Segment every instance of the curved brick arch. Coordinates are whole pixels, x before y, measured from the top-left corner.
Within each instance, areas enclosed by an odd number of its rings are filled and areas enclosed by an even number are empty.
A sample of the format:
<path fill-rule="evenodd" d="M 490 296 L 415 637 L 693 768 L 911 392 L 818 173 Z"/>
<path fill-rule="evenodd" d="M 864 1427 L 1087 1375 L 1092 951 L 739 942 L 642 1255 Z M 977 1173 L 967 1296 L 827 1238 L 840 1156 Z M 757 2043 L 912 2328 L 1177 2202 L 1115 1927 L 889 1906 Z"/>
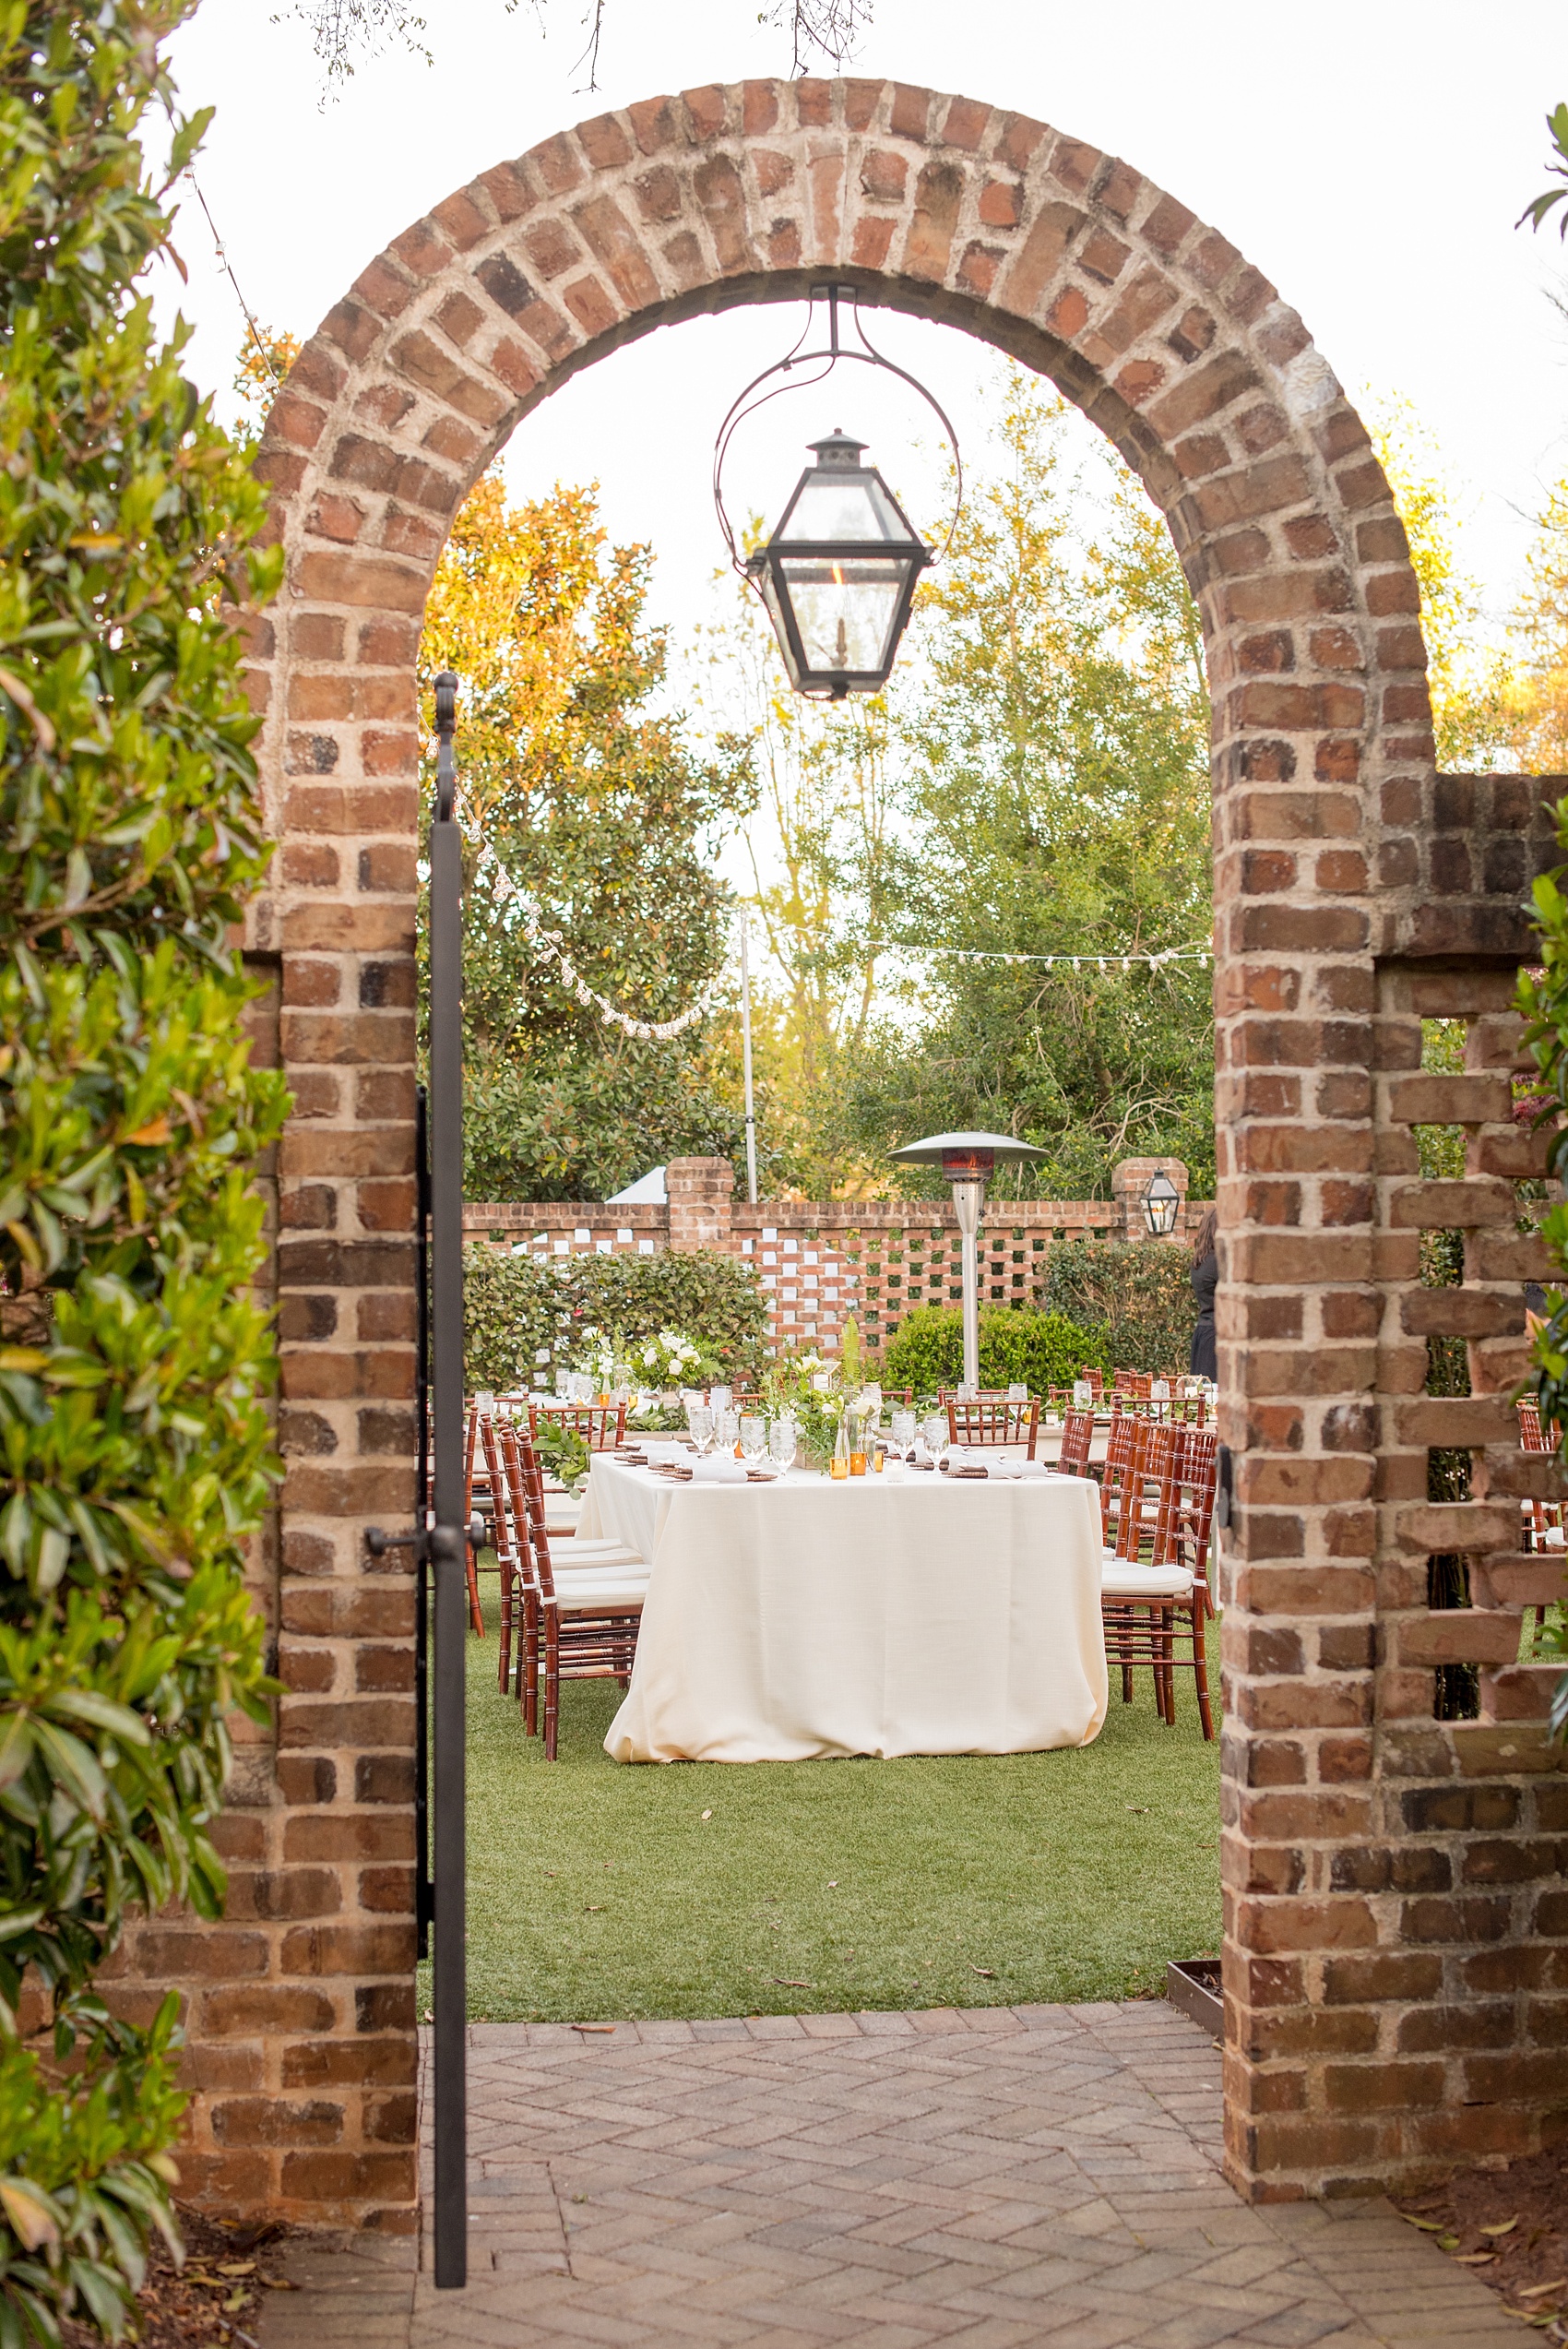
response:
<path fill-rule="evenodd" d="M 414 663 L 425 591 L 457 504 L 522 415 L 580 368 L 656 326 L 730 304 L 798 297 L 829 270 L 878 302 L 955 323 L 1047 375 L 1113 438 L 1164 510 L 1202 611 L 1215 709 L 1217 1090 L 1227 1276 L 1220 1327 L 1238 1505 L 1228 1556 L 1225 1841 L 1229 2164 L 1247 2191 L 1280 2195 L 1366 2182 L 1443 2140 L 1388 2116 L 1382 2083 L 1416 2002 L 1456 1995 L 1455 1977 L 1399 1973 L 1405 1920 L 1386 1857 L 1415 1743 L 1384 1761 L 1386 1723 L 1431 1733 L 1431 1657 L 1393 1655 L 1384 1621 L 1424 1602 L 1374 1506 L 1424 1496 L 1424 1451 L 1391 1461 L 1378 1395 L 1422 1384 L 1388 1282 L 1410 1275 L 1379 1238 L 1377 1177 L 1409 1170 L 1408 1141 L 1377 1151 L 1375 1067 L 1419 1061 L 1420 1030 L 1378 1001 L 1378 956 L 1407 951 L 1432 802 L 1432 748 L 1416 586 L 1401 529 L 1364 431 L 1297 316 L 1226 240 L 1120 161 L 1013 113 L 887 82 L 808 81 L 703 89 L 599 117 L 477 177 L 370 265 L 304 350 L 273 411 L 259 458 L 288 555 L 287 587 L 251 637 L 268 810 L 281 847 L 251 945 L 279 975 L 278 1037 L 297 1103 L 280 1155 L 279 1270 L 287 1466 L 279 1559 L 262 1569 L 290 1693 L 225 1824 L 239 1890 L 221 1968 L 249 1980 L 201 1988 L 193 2023 L 206 2067 L 192 2184 L 216 2200 L 400 2227 L 411 2205 L 410 1646 L 407 1577 L 363 1568 L 362 1526 L 411 1504 Z M 1515 2111 L 1494 2141 L 1523 2144 L 1532 2124 Z M 164 1974 L 196 1959 L 155 1942 Z"/>

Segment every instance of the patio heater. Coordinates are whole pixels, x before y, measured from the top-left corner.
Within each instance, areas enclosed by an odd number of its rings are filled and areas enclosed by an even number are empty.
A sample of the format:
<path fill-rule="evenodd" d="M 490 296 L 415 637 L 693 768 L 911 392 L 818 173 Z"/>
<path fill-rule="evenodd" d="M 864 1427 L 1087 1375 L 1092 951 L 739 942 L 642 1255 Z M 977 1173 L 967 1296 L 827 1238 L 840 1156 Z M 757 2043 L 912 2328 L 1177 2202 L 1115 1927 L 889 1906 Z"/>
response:
<path fill-rule="evenodd" d="M 896 1163 L 940 1165 L 950 1183 L 961 1244 L 964 1385 L 973 1394 L 980 1387 L 978 1316 L 979 1299 L 978 1239 L 987 1184 L 999 1159 L 1039 1160 L 1047 1155 L 1043 1150 L 1010 1137 L 981 1132 L 960 1132 L 930 1137 L 890 1153 Z"/>

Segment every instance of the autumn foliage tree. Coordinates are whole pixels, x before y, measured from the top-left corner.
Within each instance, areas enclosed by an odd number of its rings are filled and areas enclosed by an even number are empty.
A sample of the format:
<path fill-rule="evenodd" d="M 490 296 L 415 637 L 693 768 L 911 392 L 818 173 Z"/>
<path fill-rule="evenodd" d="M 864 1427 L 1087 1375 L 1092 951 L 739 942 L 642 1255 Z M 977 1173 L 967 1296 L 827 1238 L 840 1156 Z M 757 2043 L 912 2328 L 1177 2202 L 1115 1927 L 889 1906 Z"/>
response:
<path fill-rule="evenodd" d="M 630 1040 L 572 994 L 529 940 L 522 907 L 567 942 L 574 965 L 600 995 L 637 1019 L 666 1019 L 691 1006 L 721 971 L 728 950 L 729 900 L 712 863 L 715 835 L 742 819 L 754 797 L 750 754 L 729 736 L 704 760 L 688 746 L 680 719 L 658 709 L 667 658 L 664 633 L 647 623 L 648 549 L 608 546 L 592 488 L 564 488 L 514 508 L 497 474 L 481 479 L 457 517 L 428 602 L 420 664 L 428 721 L 430 679 L 444 667 L 459 674 L 459 806 L 465 837 L 464 981 L 468 1196 L 480 1198 L 601 1197 L 671 1154 L 731 1151 L 739 1120 L 705 1079 L 706 1024 L 670 1043 Z"/>

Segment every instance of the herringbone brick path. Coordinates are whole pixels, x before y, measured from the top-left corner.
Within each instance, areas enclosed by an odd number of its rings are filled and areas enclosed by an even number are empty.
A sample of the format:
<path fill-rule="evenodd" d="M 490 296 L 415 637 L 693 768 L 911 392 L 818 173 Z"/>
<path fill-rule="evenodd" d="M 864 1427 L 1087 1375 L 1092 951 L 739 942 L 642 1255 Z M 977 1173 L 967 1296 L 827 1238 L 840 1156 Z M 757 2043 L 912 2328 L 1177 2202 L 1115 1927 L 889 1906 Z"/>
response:
<path fill-rule="evenodd" d="M 262 2349 L 556 2349 L 576 2342 L 617 2349 L 824 2349 L 841 2342 L 865 2349 L 1020 2349 L 1048 2342 L 1063 2349 L 1478 2349 L 1518 2337 L 1495 2298 L 1379 2201 L 1247 2207 L 1218 2174 L 1219 2057 L 1208 2037 L 1163 2003 L 630 2024 L 582 2033 L 567 2026 L 473 2026 L 470 2055 L 471 2282 L 464 2294 L 436 2294 L 405 2246 L 365 2242 L 301 2254 L 293 2270 L 306 2290 L 268 2302 Z"/>

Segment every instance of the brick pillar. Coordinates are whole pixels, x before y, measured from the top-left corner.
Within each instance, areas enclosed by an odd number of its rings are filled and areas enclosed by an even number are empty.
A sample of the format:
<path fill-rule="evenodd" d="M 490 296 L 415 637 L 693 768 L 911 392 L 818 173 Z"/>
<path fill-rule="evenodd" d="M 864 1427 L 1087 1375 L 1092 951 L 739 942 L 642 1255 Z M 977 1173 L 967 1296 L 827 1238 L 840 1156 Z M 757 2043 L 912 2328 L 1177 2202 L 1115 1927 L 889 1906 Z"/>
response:
<path fill-rule="evenodd" d="M 734 1176 L 731 1163 L 721 1158 L 676 1158 L 666 1166 L 666 1181 L 669 1207 L 669 1246 L 673 1252 L 693 1253 L 707 1249 L 732 1250 L 731 1208 Z"/>
<path fill-rule="evenodd" d="M 1185 1210 L 1190 1177 L 1185 1163 L 1174 1157 L 1141 1157 L 1121 1161 L 1112 1172 L 1112 1197 L 1119 1211 L 1114 1235 L 1124 1239 L 1140 1239 L 1148 1236 L 1142 1208 L 1143 1196 L 1154 1175 L 1160 1171 L 1167 1174 L 1182 1200 L 1174 1233 L 1179 1238 L 1185 1231 Z"/>

